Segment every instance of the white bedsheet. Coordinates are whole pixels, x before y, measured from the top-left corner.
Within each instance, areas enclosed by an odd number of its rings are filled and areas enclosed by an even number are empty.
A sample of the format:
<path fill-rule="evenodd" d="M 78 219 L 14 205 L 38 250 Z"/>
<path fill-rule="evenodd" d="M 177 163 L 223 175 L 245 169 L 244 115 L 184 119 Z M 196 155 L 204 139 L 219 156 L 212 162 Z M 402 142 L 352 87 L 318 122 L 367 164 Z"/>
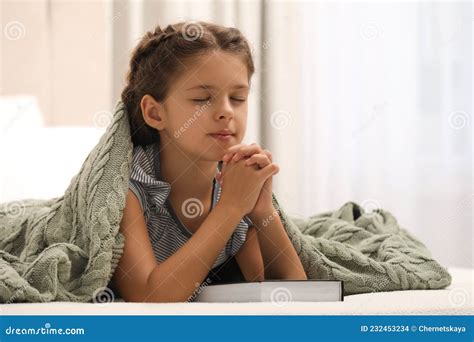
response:
<path fill-rule="evenodd" d="M 136 315 L 470 315 L 474 314 L 473 292 L 474 269 L 460 268 L 448 268 L 453 278 L 452 284 L 448 288 L 440 290 L 423 290 L 383 292 L 345 296 L 344 302 L 291 302 L 278 306 L 274 303 L 268 302 L 246 303 L 130 303 L 116 301 L 109 303 L 77 303 L 67 302 L 2 304 L 0 308 L 0 315 Z"/>

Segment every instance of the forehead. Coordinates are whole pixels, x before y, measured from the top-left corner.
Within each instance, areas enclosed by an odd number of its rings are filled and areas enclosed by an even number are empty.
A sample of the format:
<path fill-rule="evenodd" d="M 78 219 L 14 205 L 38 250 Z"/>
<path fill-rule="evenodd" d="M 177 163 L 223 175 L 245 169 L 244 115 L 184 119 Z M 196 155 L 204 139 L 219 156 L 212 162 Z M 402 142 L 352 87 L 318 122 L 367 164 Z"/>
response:
<path fill-rule="evenodd" d="M 198 57 L 190 63 L 185 64 L 185 70 L 176 83 L 177 91 L 199 91 L 201 85 L 212 86 L 218 89 L 229 88 L 233 88 L 238 85 L 246 85 L 248 88 L 248 70 L 242 56 L 236 55 L 231 53 L 220 51 L 213 51 Z"/>

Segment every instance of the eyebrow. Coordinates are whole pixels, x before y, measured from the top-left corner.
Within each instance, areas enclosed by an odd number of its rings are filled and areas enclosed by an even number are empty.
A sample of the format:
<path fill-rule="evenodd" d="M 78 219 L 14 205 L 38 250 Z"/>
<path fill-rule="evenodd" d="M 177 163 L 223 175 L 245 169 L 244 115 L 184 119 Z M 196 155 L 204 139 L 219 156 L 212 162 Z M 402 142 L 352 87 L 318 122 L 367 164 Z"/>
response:
<path fill-rule="evenodd" d="M 185 90 L 202 89 L 217 89 L 217 88 L 211 85 L 199 85 L 187 89 Z M 241 84 L 233 87 L 233 89 L 248 89 L 249 87 L 247 85 Z"/>

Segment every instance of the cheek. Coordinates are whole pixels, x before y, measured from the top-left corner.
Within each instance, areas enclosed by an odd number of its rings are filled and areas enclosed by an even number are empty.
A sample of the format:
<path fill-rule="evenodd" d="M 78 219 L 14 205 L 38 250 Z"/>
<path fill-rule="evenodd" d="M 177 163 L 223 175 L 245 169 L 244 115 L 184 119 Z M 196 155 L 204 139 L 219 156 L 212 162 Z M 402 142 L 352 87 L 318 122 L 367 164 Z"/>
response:
<path fill-rule="evenodd" d="M 236 117 L 236 124 L 238 131 L 238 135 L 241 141 L 245 135 L 247 126 L 247 116 L 245 115 L 243 115 L 241 116 Z"/>
<path fill-rule="evenodd" d="M 180 143 L 192 144 L 196 144 L 200 142 L 206 135 L 205 131 L 202 124 L 192 119 L 184 120 L 180 123 L 173 127 L 173 131 L 172 132 L 174 139 L 183 141 Z"/>
<path fill-rule="evenodd" d="M 175 138 L 191 139 L 195 137 L 201 136 L 205 134 L 205 125 L 203 124 L 205 112 L 200 111 L 199 106 L 189 105 L 182 104 L 179 109 L 172 113 L 173 118 L 169 124 L 168 127 Z"/>

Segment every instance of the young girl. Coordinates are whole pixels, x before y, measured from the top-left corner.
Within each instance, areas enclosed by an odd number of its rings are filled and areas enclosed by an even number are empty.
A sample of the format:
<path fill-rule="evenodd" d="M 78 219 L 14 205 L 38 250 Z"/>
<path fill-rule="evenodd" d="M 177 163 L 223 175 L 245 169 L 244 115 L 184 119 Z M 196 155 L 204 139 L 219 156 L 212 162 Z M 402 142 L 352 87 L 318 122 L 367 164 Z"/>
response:
<path fill-rule="evenodd" d="M 271 161 L 271 153 L 255 144 L 249 145 L 241 144 L 245 134 L 251 76 L 255 71 L 248 43 L 239 30 L 204 22 L 182 22 L 146 33 L 133 52 L 126 86 L 121 96 L 128 113 L 134 147 L 128 194 L 120 228 L 125 237 L 125 247 L 111 284 L 125 301 L 152 302 L 182 302 L 188 300 L 203 281 L 261 281 L 265 279 L 306 279 L 305 272 L 272 204 L 271 177 L 279 171 L 278 166 Z"/>

